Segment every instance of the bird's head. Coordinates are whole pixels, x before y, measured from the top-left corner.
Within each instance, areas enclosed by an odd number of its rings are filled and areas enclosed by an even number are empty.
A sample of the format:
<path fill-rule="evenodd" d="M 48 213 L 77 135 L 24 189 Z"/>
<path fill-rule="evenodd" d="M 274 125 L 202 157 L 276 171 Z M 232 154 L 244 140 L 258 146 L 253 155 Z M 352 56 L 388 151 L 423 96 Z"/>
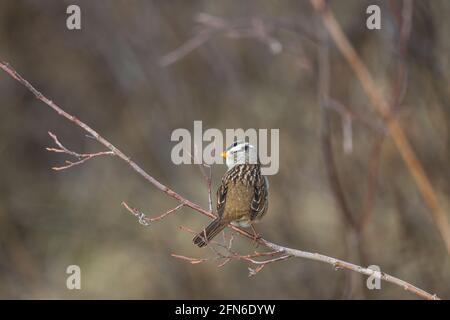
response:
<path fill-rule="evenodd" d="M 258 164 L 258 157 L 257 148 L 247 142 L 243 141 L 236 141 L 228 147 L 226 151 L 222 152 L 222 157 L 226 160 L 226 164 L 229 170 L 236 165 L 241 164 L 249 163 L 250 164 Z"/>

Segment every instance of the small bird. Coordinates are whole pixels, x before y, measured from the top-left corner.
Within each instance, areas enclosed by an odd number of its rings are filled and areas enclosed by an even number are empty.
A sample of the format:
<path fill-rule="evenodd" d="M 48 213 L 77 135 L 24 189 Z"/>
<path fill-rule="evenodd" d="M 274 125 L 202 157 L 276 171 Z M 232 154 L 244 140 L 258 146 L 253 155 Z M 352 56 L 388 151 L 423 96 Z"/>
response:
<path fill-rule="evenodd" d="M 217 218 L 193 238 L 193 242 L 200 247 L 204 246 L 219 233 L 229 224 L 240 227 L 252 227 L 255 237 L 257 236 L 252 224 L 259 221 L 265 214 L 268 208 L 268 193 L 269 185 L 267 177 L 262 175 L 257 149 L 253 146 L 246 142 L 240 141 L 236 141 L 222 153 L 222 157 L 226 159 L 226 163 L 228 170 L 222 178 L 221 184 L 217 191 Z"/>

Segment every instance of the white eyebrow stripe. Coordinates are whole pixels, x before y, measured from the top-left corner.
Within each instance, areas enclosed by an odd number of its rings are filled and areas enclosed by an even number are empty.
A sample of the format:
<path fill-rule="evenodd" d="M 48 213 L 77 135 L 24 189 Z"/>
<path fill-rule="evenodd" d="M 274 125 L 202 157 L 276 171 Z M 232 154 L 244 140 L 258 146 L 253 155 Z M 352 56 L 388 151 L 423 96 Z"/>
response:
<path fill-rule="evenodd" d="M 255 147 L 248 142 L 244 141 L 238 141 L 236 145 L 234 145 L 234 143 L 230 146 L 228 147 L 226 151 L 229 152 L 231 152 L 241 150 L 245 148 L 247 146 L 254 149 Z"/>

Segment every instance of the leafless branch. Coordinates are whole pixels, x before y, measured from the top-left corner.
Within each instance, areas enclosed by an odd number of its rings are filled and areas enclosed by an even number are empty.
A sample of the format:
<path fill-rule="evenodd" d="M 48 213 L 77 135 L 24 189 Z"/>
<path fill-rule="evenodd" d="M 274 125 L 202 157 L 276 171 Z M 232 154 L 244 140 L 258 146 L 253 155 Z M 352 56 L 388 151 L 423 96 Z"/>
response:
<path fill-rule="evenodd" d="M 386 130 L 385 126 L 381 123 L 374 123 L 370 120 L 362 115 L 357 113 L 349 106 L 340 101 L 333 97 L 328 97 L 325 106 L 326 107 L 334 111 L 340 115 L 342 119 L 347 118 L 352 122 L 358 122 L 362 125 L 380 134 L 385 134 Z"/>
<path fill-rule="evenodd" d="M 212 194 L 212 168 L 209 164 L 201 163 L 198 165 L 201 173 L 205 181 L 207 189 L 208 197 L 208 203 L 209 211 L 213 213 Z M 200 162 L 198 156 L 198 153 L 202 151 L 198 150 L 197 151 L 197 147 L 194 143 L 194 156 L 190 155 L 194 163 L 199 162 Z M 208 168 L 208 173 L 206 173 L 205 168 Z M 199 161 L 195 161 L 196 158 Z"/>
<path fill-rule="evenodd" d="M 209 240 L 208 245 L 215 257 L 201 258 L 188 257 L 175 254 L 171 254 L 176 258 L 187 261 L 192 264 L 202 263 L 212 259 L 221 261 L 217 266 L 219 269 L 231 261 L 245 261 L 255 265 L 252 267 L 248 267 L 250 277 L 254 276 L 262 270 L 267 265 L 276 262 L 285 260 L 293 256 L 284 254 L 283 251 L 276 250 L 278 251 L 259 252 L 255 251 L 254 253 L 245 255 L 238 253 L 232 249 L 233 240 L 234 238 L 232 233 L 227 243 L 221 243 L 215 240 Z M 196 234 L 196 232 L 186 227 L 181 227 L 182 230 L 192 234 Z M 260 258 L 268 258 L 266 259 L 260 260 Z M 226 251 L 224 253 L 220 250 Z"/>
<path fill-rule="evenodd" d="M 396 48 L 397 52 L 397 57 L 393 72 L 393 78 L 391 106 L 392 112 L 397 113 L 406 94 L 408 83 L 408 70 L 406 60 L 406 55 L 412 28 L 413 4 L 413 0 L 404 0 L 400 2 L 389 1 L 389 3 L 397 24 L 398 30 L 398 39 Z"/>
<path fill-rule="evenodd" d="M 448 253 L 450 254 L 450 225 L 448 219 L 447 214 L 441 206 L 433 187 L 422 165 L 418 159 L 398 120 L 392 113 L 392 109 L 384 97 L 379 91 L 371 74 L 351 44 L 334 15 L 324 0 L 309 0 L 314 8 L 320 16 L 322 21 L 341 53 L 350 65 L 375 109 L 386 123 L 389 133 L 393 140 L 407 167 L 413 177 L 418 188 L 440 233 L 446 247 Z"/>
<path fill-rule="evenodd" d="M 318 92 L 321 109 L 322 119 L 323 117 L 321 130 L 322 148 L 330 185 L 341 213 L 347 224 L 352 227 L 356 225 L 354 214 L 352 213 L 341 184 L 337 169 L 333 152 L 331 136 L 331 131 L 328 114 L 326 108 L 329 104 L 330 96 L 330 63 L 328 55 L 328 44 L 326 39 L 323 39 L 321 44 L 318 48 Z"/>
<path fill-rule="evenodd" d="M 160 65 L 164 67 L 172 64 L 178 61 L 210 40 L 214 35 L 224 35 L 230 38 L 253 38 L 268 46 L 270 50 L 273 54 L 279 54 L 282 50 L 282 44 L 275 37 L 271 36 L 270 31 L 262 19 L 255 17 L 241 21 L 231 22 L 209 14 L 203 13 L 199 13 L 195 19 L 198 24 L 199 22 L 199 31 L 190 39 L 178 48 L 162 57 L 160 60 Z"/>
<path fill-rule="evenodd" d="M 79 165 L 95 157 L 109 155 L 114 156 L 113 151 L 106 151 L 94 153 L 82 153 L 84 154 L 77 153 L 68 149 L 60 142 L 55 134 L 48 132 L 48 133 L 55 143 L 59 148 L 55 148 L 47 147 L 46 150 L 51 152 L 60 153 L 64 153 L 70 155 L 79 159 L 78 161 L 74 162 L 67 160 L 65 161 L 66 165 L 57 167 L 52 167 L 53 170 L 57 171 L 61 171 L 69 168 L 73 166 Z"/>
<path fill-rule="evenodd" d="M 60 115 L 80 127 L 96 140 L 114 153 L 114 155 L 126 162 L 130 167 L 159 190 L 178 201 L 185 206 L 189 207 L 202 214 L 211 218 L 215 218 L 214 214 L 204 209 L 198 205 L 188 200 L 163 184 L 151 176 L 121 151 L 107 140 L 86 124 L 75 117 L 67 113 L 56 104 L 50 100 L 37 90 L 11 67 L 6 63 L 0 61 L 0 68 L 24 86 L 34 94 L 38 100 L 42 101 Z M 427 299 L 438 299 L 438 297 L 395 277 L 366 268 L 338 259 L 316 253 L 312 253 L 278 245 L 259 237 L 256 241 L 263 246 L 278 252 L 283 255 L 301 258 L 318 261 L 329 264 L 335 267 L 349 270 L 369 276 L 375 276 L 381 279 L 399 286 L 410 292 L 415 294 L 420 297 Z M 254 236 L 246 231 L 230 225 L 230 227 L 239 234 L 249 239 L 254 240 Z"/>
<path fill-rule="evenodd" d="M 175 254 L 171 254 L 172 257 L 186 261 L 187 261 L 192 264 L 198 264 L 206 261 L 210 259 L 207 258 L 200 258 L 202 259 L 188 257 L 180 255 Z"/>
<path fill-rule="evenodd" d="M 156 217 L 151 218 L 149 217 L 145 214 L 135 208 L 131 208 L 127 203 L 123 202 L 122 201 L 122 205 L 135 216 L 138 218 L 140 224 L 147 226 L 149 226 L 151 223 L 156 222 L 161 220 L 170 214 L 175 212 L 182 208 L 185 205 L 182 203 L 175 207 Z"/>
<path fill-rule="evenodd" d="M 318 92 L 322 119 L 321 128 L 321 135 L 322 147 L 328 179 L 332 193 L 337 203 L 338 211 L 341 215 L 344 223 L 345 241 L 347 252 L 346 260 L 351 257 L 360 263 L 362 263 L 365 257 L 363 243 L 360 239 L 360 233 L 357 227 L 357 219 L 350 205 L 340 176 L 333 149 L 333 145 L 330 120 L 328 114 L 330 98 L 331 74 L 329 51 L 329 43 L 328 34 L 320 24 L 317 30 L 320 41 L 318 48 Z M 349 274 L 347 277 L 345 295 L 352 294 L 359 291 L 362 295 L 362 278 L 356 274 Z M 345 121 L 350 121 L 348 113 L 342 113 L 341 118 L 343 123 L 344 137 L 344 151 L 346 144 L 349 144 L 348 140 L 352 141 L 351 131 L 349 137 L 345 135 Z"/>

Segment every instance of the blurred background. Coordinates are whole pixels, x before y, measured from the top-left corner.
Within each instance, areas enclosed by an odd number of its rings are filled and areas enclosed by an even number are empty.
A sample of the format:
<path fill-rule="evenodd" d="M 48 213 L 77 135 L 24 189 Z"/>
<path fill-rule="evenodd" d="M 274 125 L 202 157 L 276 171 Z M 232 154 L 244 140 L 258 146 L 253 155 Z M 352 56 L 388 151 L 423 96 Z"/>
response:
<path fill-rule="evenodd" d="M 366 266 L 379 265 L 382 270 L 447 299 L 450 295 L 450 259 L 435 224 L 413 180 L 379 116 L 374 111 L 356 78 L 334 44 L 330 42 L 330 100 L 322 107 L 318 98 L 318 56 L 321 25 L 308 1 L 64 1 L 1 0 L 0 5 L 0 60 L 8 62 L 48 97 L 98 131 L 161 182 L 204 207 L 208 206 L 206 187 L 197 165 L 174 165 L 170 159 L 172 131 L 179 128 L 193 129 L 193 120 L 203 120 L 203 128 L 280 128 L 280 171 L 270 178 L 270 211 L 256 229 L 264 238 L 285 246 L 329 255 Z M 194 265 L 172 258 L 171 253 L 200 258 L 214 256 L 209 249 L 199 249 L 191 243 L 192 235 L 178 229 L 182 225 L 198 231 L 210 220 L 188 208 L 147 228 L 120 205 L 123 200 L 153 217 L 178 204 L 144 180 L 119 159 L 102 157 L 58 173 L 50 168 L 64 163 L 68 156 L 47 152 L 44 147 L 55 146 L 46 132 L 53 131 L 67 147 L 81 153 L 104 151 L 103 147 L 71 123 L 56 114 L 5 73 L 0 72 L 0 298 L 137 299 L 351 299 L 416 299 L 414 295 L 383 281 L 381 290 L 367 290 L 364 277 L 313 261 L 297 259 L 271 264 L 254 277 L 248 277 L 248 263 L 233 261 L 219 269 L 215 260 Z M 330 1 L 330 5 L 348 37 L 362 57 L 402 125 L 429 178 L 447 215 L 450 211 L 450 108 L 449 1 L 347 1 Z M 81 6 L 81 30 L 71 31 L 66 28 L 66 7 L 72 3 Z M 80 266 L 82 291 L 66 289 L 66 267 L 74 264 Z M 374 3 L 381 7 L 381 30 L 366 29 L 366 7 Z M 245 254 L 256 250 L 249 240 L 236 237 L 235 248 Z M 225 166 L 213 166 L 213 189 L 217 188 Z"/>

